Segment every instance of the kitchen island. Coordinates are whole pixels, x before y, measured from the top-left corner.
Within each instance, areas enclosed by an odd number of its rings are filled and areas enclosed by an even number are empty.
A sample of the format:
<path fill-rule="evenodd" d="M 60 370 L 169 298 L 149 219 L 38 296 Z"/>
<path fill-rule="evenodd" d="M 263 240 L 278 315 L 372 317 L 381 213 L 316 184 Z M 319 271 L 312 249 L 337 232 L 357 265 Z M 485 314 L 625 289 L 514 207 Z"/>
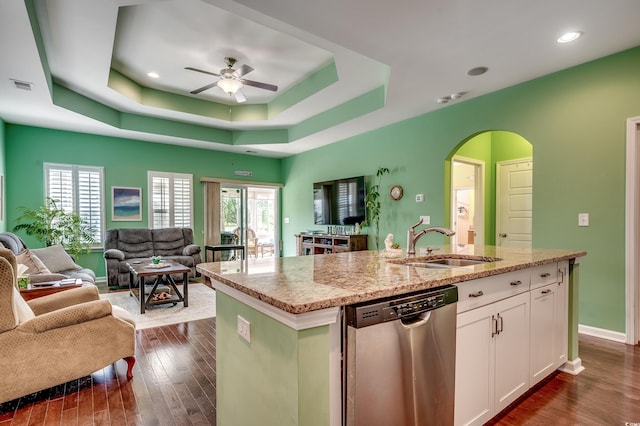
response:
<path fill-rule="evenodd" d="M 198 271 L 210 279 L 217 292 L 216 312 L 217 374 L 217 416 L 219 425 L 244 424 L 285 425 L 340 425 L 342 420 L 341 377 L 341 308 L 347 305 L 453 284 L 476 282 L 492 277 L 568 260 L 568 364 L 579 368 L 577 345 L 577 322 L 578 260 L 587 253 L 569 250 L 522 249 L 487 246 L 467 246 L 459 255 L 498 258 L 502 260 L 462 268 L 432 269 L 404 265 L 402 259 L 389 259 L 374 251 L 351 252 L 336 254 L 209 263 L 198 264 Z M 447 247 L 439 247 L 434 256 L 452 253 Z"/>

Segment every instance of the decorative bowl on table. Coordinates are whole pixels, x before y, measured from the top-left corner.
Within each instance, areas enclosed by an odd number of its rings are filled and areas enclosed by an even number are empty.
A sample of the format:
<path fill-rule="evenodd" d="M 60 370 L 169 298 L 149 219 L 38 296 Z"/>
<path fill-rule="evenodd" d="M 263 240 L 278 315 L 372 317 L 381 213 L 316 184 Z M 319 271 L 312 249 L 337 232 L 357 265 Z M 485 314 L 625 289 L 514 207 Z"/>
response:
<path fill-rule="evenodd" d="M 162 257 L 160 256 L 151 256 L 151 260 L 152 264 L 157 265 L 161 263 L 162 259 Z"/>

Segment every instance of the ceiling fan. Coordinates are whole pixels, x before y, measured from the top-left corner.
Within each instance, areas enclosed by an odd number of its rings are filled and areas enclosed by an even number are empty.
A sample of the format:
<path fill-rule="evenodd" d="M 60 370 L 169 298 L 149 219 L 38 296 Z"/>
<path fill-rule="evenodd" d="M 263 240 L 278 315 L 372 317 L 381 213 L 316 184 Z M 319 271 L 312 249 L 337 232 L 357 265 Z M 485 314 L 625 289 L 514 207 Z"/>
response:
<path fill-rule="evenodd" d="M 242 77 L 255 69 L 247 65 L 243 65 L 237 69 L 232 68 L 237 61 L 234 57 L 225 57 L 224 60 L 228 67 L 221 69 L 219 74 L 191 67 L 185 67 L 185 69 L 210 75 L 220 77 L 217 81 L 206 85 L 190 92 L 192 94 L 198 94 L 217 85 L 229 95 L 233 95 L 238 103 L 246 102 L 246 99 L 240 90 L 244 85 L 255 87 L 275 92 L 279 88 L 275 85 L 244 79 Z"/>

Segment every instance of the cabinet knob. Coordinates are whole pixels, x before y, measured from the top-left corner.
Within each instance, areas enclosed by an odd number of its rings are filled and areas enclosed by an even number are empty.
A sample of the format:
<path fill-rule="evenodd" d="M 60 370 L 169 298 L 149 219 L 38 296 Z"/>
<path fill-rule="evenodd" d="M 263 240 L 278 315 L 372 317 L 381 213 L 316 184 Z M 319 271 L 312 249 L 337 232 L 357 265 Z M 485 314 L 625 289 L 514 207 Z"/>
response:
<path fill-rule="evenodd" d="M 478 291 L 474 293 L 470 293 L 469 296 L 469 297 L 473 298 L 483 296 L 483 292 L 482 291 Z"/>
<path fill-rule="evenodd" d="M 507 236 L 507 234 L 505 233 L 500 233 L 499 236 L 503 238 L 506 238 Z"/>
<path fill-rule="evenodd" d="M 522 284 L 522 281 L 520 280 L 515 281 L 510 283 L 512 287 L 513 286 L 517 286 Z"/>
<path fill-rule="evenodd" d="M 541 277 L 542 278 L 546 278 L 550 277 L 551 274 L 547 272 L 548 273 L 544 273 L 540 275 Z"/>
<path fill-rule="evenodd" d="M 552 290 L 548 289 L 546 289 L 542 291 L 541 294 L 547 294 L 552 293 Z"/>

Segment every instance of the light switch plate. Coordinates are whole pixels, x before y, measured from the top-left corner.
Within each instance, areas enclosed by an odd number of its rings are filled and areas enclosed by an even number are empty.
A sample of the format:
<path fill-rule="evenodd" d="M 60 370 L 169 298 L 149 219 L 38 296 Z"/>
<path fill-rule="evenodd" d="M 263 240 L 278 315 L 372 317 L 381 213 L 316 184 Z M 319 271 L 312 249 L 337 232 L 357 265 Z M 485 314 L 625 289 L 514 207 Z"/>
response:
<path fill-rule="evenodd" d="M 578 218 L 578 225 L 582 227 L 590 226 L 589 225 L 589 214 L 587 213 L 579 213 Z"/>

